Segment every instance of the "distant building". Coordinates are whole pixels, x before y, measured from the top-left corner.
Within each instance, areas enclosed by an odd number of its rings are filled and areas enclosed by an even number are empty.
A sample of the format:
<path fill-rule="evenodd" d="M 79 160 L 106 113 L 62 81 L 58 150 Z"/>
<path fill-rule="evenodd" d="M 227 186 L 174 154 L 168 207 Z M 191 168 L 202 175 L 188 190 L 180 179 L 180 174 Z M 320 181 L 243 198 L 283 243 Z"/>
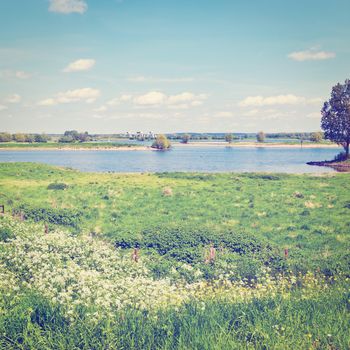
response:
<path fill-rule="evenodd" d="M 132 140 L 140 140 L 138 141 L 150 140 L 155 139 L 157 135 L 151 131 L 150 131 L 147 133 L 145 133 L 141 131 L 138 131 L 135 133 L 126 132 L 126 137 Z"/>

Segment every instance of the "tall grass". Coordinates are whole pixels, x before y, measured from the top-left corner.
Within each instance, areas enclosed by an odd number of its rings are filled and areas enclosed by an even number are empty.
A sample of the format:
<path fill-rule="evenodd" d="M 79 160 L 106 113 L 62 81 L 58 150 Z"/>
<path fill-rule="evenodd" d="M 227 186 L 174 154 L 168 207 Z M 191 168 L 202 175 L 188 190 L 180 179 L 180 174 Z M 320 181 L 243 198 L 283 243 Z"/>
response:
<path fill-rule="evenodd" d="M 348 349 L 350 345 L 349 322 L 349 293 L 340 294 L 335 288 L 312 299 L 300 299 L 297 291 L 290 299 L 284 299 L 278 296 L 263 300 L 254 300 L 249 303 L 240 303 L 208 302 L 204 304 L 190 303 L 178 309 L 171 309 L 152 314 L 129 309 L 119 313 L 112 317 L 95 322 L 82 314 L 78 321 L 70 323 L 61 315 L 59 309 L 53 307 L 44 299 L 37 295 L 29 293 L 14 301 L 8 298 L 5 302 L 2 296 L 2 307 L 6 307 L 7 312 L 0 315 L 0 347 L 4 349 L 203 349 L 211 350 L 216 349 Z"/>

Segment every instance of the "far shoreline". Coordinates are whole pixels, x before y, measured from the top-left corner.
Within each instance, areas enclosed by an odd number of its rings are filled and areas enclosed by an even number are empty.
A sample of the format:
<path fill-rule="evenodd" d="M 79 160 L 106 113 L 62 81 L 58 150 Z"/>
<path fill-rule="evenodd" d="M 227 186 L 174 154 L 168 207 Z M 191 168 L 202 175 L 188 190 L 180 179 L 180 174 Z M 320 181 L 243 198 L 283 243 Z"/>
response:
<path fill-rule="evenodd" d="M 178 142 L 180 143 L 173 143 L 172 148 L 210 147 L 217 148 L 284 148 L 288 149 L 289 148 L 293 149 L 297 148 L 301 149 L 306 148 L 340 148 L 340 146 L 333 144 L 313 144 L 309 143 L 301 145 L 302 144 L 274 143 L 265 143 L 249 142 L 231 143 L 231 144 L 223 142 L 190 142 L 186 144 Z M 160 150 L 147 146 L 135 145 L 131 146 L 109 147 L 104 147 L 100 146 L 96 147 L 62 146 L 64 147 L 55 146 L 51 147 L 39 146 L 34 147 L 30 145 L 26 145 L 21 147 L 14 146 L 0 147 L 0 152 L 3 151 L 158 151 Z"/>

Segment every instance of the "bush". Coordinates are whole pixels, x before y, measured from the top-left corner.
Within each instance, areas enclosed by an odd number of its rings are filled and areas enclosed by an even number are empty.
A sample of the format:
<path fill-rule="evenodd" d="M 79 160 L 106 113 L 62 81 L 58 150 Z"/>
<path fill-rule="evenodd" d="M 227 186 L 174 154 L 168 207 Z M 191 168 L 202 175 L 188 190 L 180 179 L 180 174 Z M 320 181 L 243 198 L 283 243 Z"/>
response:
<path fill-rule="evenodd" d="M 320 132 L 315 132 L 311 134 L 310 139 L 313 142 L 321 142 L 323 138 L 323 134 Z"/>
<path fill-rule="evenodd" d="M 333 160 L 335 162 L 341 162 L 347 160 L 347 157 L 345 152 L 341 152 L 335 156 Z"/>
<path fill-rule="evenodd" d="M 50 190 L 64 190 L 68 188 L 68 185 L 64 183 L 52 183 L 48 185 L 47 189 Z"/>
<path fill-rule="evenodd" d="M 82 212 L 78 210 L 66 209 L 43 208 L 39 207 L 33 207 L 25 205 L 21 205 L 15 210 L 18 212 L 22 212 L 25 219 L 31 219 L 35 221 L 43 221 L 57 225 L 70 226 L 74 228 L 77 228 L 81 222 L 82 216 Z"/>
<path fill-rule="evenodd" d="M 0 142 L 8 142 L 12 141 L 12 135 L 8 133 L 4 132 L 1 132 L 0 135 Z"/>
<path fill-rule="evenodd" d="M 34 137 L 35 142 L 42 143 L 46 143 L 48 140 L 48 136 L 44 134 L 35 134 Z"/>
<path fill-rule="evenodd" d="M 0 230 L 0 242 L 6 242 L 11 239 L 15 238 L 15 236 L 11 230 L 9 228 L 5 227 L 1 227 Z"/>
<path fill-rule="evenodd" d="M 185 144 L 187 144 L 189 141 L 191 137 L 189 134 L 184 134 L 181 139 L 181 142 Z"/>
<path fill-rule="evenodd" d="M 170 148 L 171 146 L 170 142 L 169 141 L 165 135 L 159 134 L 156 139 L 152 145 L 152 149 L 153 148 L 161 150 L 165 150 Z"/>
<path fill-rule="evenodd" d="M 204 250 L 209 244 L 213 244 L 217 248 L 224 248 L 230 252 L 240 254 L 270 252 L 270 247 L 266 243 L 258 241 L 255 237 L 230 231 L 217 233 L 205 228 L 199 228 L 188 226 L 168 226 L 166 227 L 157 227 L 145 230 L 141 232 L 140 238 L 122 238 L 116 240 L 115 245 L 121 248 L 131 248 L 136 247 L 152 249 L 162 256 L 166 256 L 182 262 L 191 263 L 202 262 L 204 258 L 203 254 Z"/>
<path fill-rule="evenodd" d="M 257 141 L 257 142 L 262 143 L 265 141 L 265 133 L 262 131 L 261 131 L 256 135 Z"/>

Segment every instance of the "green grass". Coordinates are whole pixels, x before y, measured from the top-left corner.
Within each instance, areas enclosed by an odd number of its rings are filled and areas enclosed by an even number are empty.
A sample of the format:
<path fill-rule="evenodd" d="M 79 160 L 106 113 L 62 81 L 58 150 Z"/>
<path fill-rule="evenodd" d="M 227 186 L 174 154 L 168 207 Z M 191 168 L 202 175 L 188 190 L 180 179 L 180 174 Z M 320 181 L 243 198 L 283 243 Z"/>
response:
<path fill-rule="evenodd" d="M 75 324 L 70 324 L 62 315 L 59 308 L 53 306 L 43 298 L 33 293 L 27 293 L 19 299 L 14 299 L 1 297 L 5 302 L 1 304 L 6 308 L 6 313 L 0 315 L 0 348 L 5 349 L 141 349 L 203 349 L 207 350 L 222 349 L 348 349 L 350 345 L 349 324 L 350 320 L 349 307 L 349 293 L 339 293 L 335 288 L 310 299 L 300 299 L 297 291 L 287 300 L 278 297 L 262 300 L 254 300 L 249 303 L 236 304 L 219 302 L 210 302 L 203 304 L 189 303 L 176 310 L 172 309 L 152 314 L 129 309 L 119 313 L 112 317 L 92 323 L 84 314 Z"/>
<path fill-rule="evenodd" d="M 184 227 L 184 230 L 204 230 L 218 233 L 232 232 L 253 237 L 260 241 L 268 241 L 276 253 L 282 255 L 285 248 L 289 249 L 290 260 L 306 268 L 315 267 L 324 262 L 333 262 L 345 256 L 349 250 L 350 209 L 348 208 L 350 200 L 348 194 L 350 189 L 349 174 L 330 174 L 322 176 L 277 174 L 199 174 L 177 173 L 149 174 L 95 174 L 55 168 L 43 165 L 7 163 L 0 165 L 0 201 L 10 208 L 22 205 L 37 208 L 69 209 L 82 211 L 84 215 L 79 229 L 102 234 L 112 240 L 138 240 L 146 230 L 166 230 L 170 227 Z M 51 190 L 47 187 L 54 182 L 65 183 L 68 187 L 64 190 Z M 173 194 L 167 197 L 162 191 L 169 186 Z"/>
<path fill-rule="evenodd" d="M 41 294 L 27 289 L 24 283 L 15 291 L 0 291 L 0 348 L 11 349 L 256 349 L 350 349 L 349 323 L 350 300 L 349 289 L 350 267 L 349 241 L 350 223 L 350 174 L 303 175 L 248 173 L 203 174 L 198 173 L 121 174 L 83 173 L 74 170 L 29 163 L 1 163 L 0 168 L 0 205 L 4 203 L 6 212 L 23 211 L 28 220 L 21 229 L 0 224 L 0 272 L 15 274 L 23 282 L 20 276 L 32 276 L 25 268 L 19 275 L 19 267 L 9 258 L 13 253 L 8 247 L 27 230 L 43 230 L 43 222 L 49 223 L 49 231 L 68 230 L 72 235 L 67 242 L 74 242 L 74 251 L 82 255 L 71 257 L 72 263 L 83 264 L 85 258 L 80 249 L 86 234 L 91 234 L 95 240 L 109 247 L 118 246 L 128 260 L 133 247 L 140 247 L 140 261 L 149 271 L 145 276 L 180 287 L 179 283 L 202 283 L 207 298 L 188 300 L 177 307 L 171 306 L 154 311 L 136 309 L 132 306 L 92 320 L 89 310 L 81 310 L 79 316 L 72 321 L 66 314 L 66 310 Z M 218 295 L 205 290 L 222 278 L 238 284 L 242 281 L 249 284 L 248 290 L 257 290 L 264 279 L 265 268 L 274 276 L 297 276 L 288 293 L 275 292 L 241 301 L 237 299 L 209 297 Z M 47 260 L 46 243 L 58 266 L 56 249 L 66 252 L 59 266 L 64 269 L 71 250 L 66 248 L 61 241 L 54 247 L 52 242 L 39 244 L 35 264 L 41 256 Z M 308 270 L 312 276 L 323 276 L 325 288 L 314 289 L 312 293 L 308 293 L 302 277 Z M 99 272 L 106 270 L 103 248 L 98 259 L 87 246 L 87 259 L 95 258 L 85 264 Z M 211 264 L 204 263 L 211 244 L 216 248 L 215 262 Z M 30 226 L 30 220 L 39 221 L 39 226 Z M 287 247 L 288 257 L 283 256 Z"/>

